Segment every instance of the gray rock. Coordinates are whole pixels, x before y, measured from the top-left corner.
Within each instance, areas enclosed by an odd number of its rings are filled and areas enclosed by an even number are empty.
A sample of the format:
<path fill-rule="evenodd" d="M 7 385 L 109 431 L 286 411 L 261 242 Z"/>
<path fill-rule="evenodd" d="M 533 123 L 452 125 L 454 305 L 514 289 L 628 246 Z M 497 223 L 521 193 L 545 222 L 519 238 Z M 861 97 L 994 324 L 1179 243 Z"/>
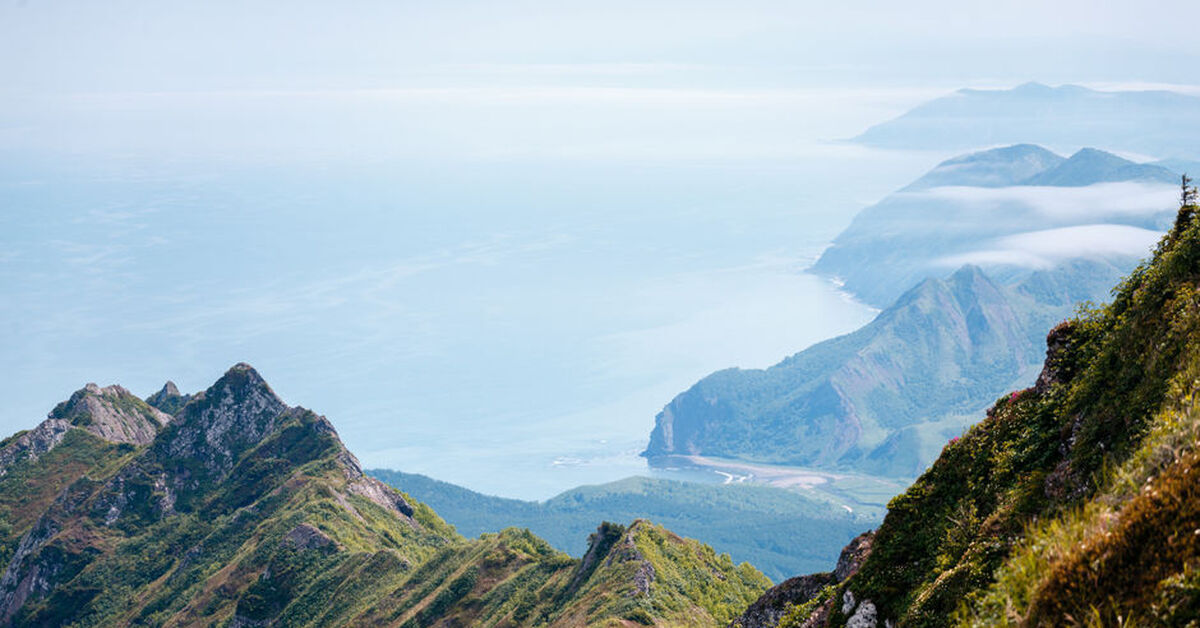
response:
<path fill-rule="evenodd" d="M 306 523 L 302 523 L 293 528 L 285 537 L 285 541 L 298 549 L 319 549 L 327 547 L 334 543 L 331 538 L 315 527 Z"/>
<path fill-rule="evenodd" d="M 792 608 L 809 602 L 817 596 L 827 587 L 841 583 L 856 574 L 871 551 L 874 533 L 870 531 L 856 537 L 843 549 L 833 572 L 810 574 L 789 579 L 771 588 L 729 625 L 743 628 L 775 628 L 779 622 Z M 820 625 L 828 615 L 837 597 L 833 597 L 813 611 L 803 626 Z M 849 614 L 854 607 L 854 595 L 847 590 L 843 597 L 843 614 Z"/>
<path fill-rule="evenodd" d="M 25 461 L 33 462 L 59 444 L 63 439 L 72 426 L 69 422 L 58 419 L 48 419 L 33 429 L 15 438 L 0 451 L 0 477 L 6 475 L 11 467 L 18 462 Z"/>
<path fill-rule="evenodd" d="M 101 388 L 92 382 L 50 411 L 49 418 L 65 420 L 109 442 L 143 445 L 152 441 L 161 429 L 171 421 L 171 416 L 150 406 L 122 387 L 115 385 Z"/>
<path fill-rule="evenodd" d="M 876 609 L 873 603 L 868 600 L 863 600 L 854 613 L 847 621 L 846 628 L 876 628 L 877 624 Z"/>

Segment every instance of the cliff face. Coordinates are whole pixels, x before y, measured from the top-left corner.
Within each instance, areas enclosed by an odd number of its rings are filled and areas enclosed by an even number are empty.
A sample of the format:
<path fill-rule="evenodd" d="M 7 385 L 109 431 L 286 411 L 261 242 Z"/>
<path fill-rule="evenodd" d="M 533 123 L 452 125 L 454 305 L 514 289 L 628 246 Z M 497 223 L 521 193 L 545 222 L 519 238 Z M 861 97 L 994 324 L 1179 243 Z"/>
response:
<path fill-rule="evenodd" d="M 807 349 L 766 370 L 730 370 L 714 373 L 674 399 L 658 416 L 645 456 L 653 459 L 659 456 L 704 454 L 786 464 L 851 468 L 886 475 L 913 477 L 929 463 L 946 440 L 957 433 L 997 395 L 1022 378 L 1030 379 L 1039 353 L 1027 329 L 1046 325 L 1051 318 L 1024 296 L 996 285 L 979 268 L 966 266 L 945 280 L 926 280 L 911 290 L 861 330 Z"/>
<path fill-rule="evenodd" d="M 826 603 L 802 608 L 780 625 L 879 626 L 1010 625 L 1182 625 L 1195 619 L 1200 600 L 1196 568 L 1200 560 L 1200 493 L 1193 475 L 1200 470 L 1200 414 L 1195 407 L 1195 384 L 1200 378 L 1200 228 L 1189 211 L 1179 227 L 1165 238 L 1153 257 L 1119 286 L 1112 304 L 1057 326 L 1048 336 L 1046 361 L 1034 387 L 1004 395 L 966 435 L 949 443 L 935 463 L 907 492 L 893 500 L 859 573 L 825 590 Z"/>
<path fill-rule="evenodd" d="M 6 567 L 0 582 L 0 625 L 221 625 L 240 626 L 415 625 L 450 624 L 557 625 L 624 620 L 717 626 L 764 591 L 768 583 L 761 573 L 643 521 L 620 531 L 619 541 L 596 555 L 588 569 L 525 531 L 512 530 L 469 542 L 428 508 L 365 474 L 324 416 L 283 403 L 250 365 L 238 364 L 204 392 L 185 397 L 169 386 L 149 399 L 161 407 L 178 406 L 170 416 L 117 387 L 88 386 L 54 409 L 46 423 L 0 444 L 0 553 Z"/>

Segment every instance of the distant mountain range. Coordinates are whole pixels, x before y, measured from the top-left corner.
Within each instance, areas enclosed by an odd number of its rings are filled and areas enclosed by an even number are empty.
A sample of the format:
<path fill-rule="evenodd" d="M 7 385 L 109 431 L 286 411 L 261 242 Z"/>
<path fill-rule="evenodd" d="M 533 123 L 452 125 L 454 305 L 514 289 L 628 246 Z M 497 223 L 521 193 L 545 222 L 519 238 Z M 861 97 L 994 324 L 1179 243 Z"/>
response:
<path fill-rule="evenodd" d="M 879 524 L 877 512 L 867 514 L 849 513 L 839 505 L 808 498 L 790 490 L 745 484 L 719 485 L 635 477 L 601 485 L 573 488 L 541 503 L 489 496 L 421 475 L 387 470 L 368 470 L 367 474 L 406 491 L 408 495 L 432 507 L 464 536 L 473 537 L 515 526 L 527 528 L 561 551 L 580 556 L 587 548 L 587 536 L 599 521 L 628 521 L 645 517 L 685 536 L 699 540 L 739 562 L 747 561 L 777 582 L 797 573 L 822 570 L 835 561 L 841 548 L 855 536 Z"/>
<path fill-rule="evenodd" d="M 1029 83 L 1010 89 L 963 89 L 921 105 L 894 119 L 871 127 L 852 141 L 882 148 L 965 150 L 1020 143 L 1039 143 L 1071 150 L 1084 146 L 1099 146 L 1106 149 L 1181 159 L 1200 160 L 1200 98 L 1171 91 L 1099 91 L 1072 85 L 1052 87 L 1036 83 Z"/>
<path fill-rule="evenodd" d="M 748 564 L 734 565 L 729 557 L 639 518 L 628 525 L 595 522 L 581 559 L 563 554 L 526 530 L 507 529 L 472 540 L 464 539 L 426 505 L 364 474 L 325 417 L 281 401 L 253 368 L 239 363 L 201 394 L 183 396 L 170 384 L 145 402 L 118 386 L 86 386 L 58 405 L 41 425 L 0 441 L 0 560 L 6 565 L 0 584 L 0 626 L 216 625 L 243 628 L 266 626 L 555 626 L 647 624 L 717 626 L 725 624 L 770 585 L 766 577 Z"/>
<path fill-rule="evenodd" d="M 1076 295 L 1076 299 L 1101 297 L 1115 278 L 1132 268 L 1169 225 L 1174 215 L 1173 202 L 1180 176 L 1164 167 L 1136 163 L 1096 149 L 1083 149 L 1066 159 L 1036 145 L 1018 145 L 969 154 L 945 161 L 908 186 L 861 211 L 814 264 L 812 272 L 841 280 L 846 290 L 872 305 L 884 307 L 913 285 L 926 277 L 941 277 L 965 263 L 976 263 L 1005 284 L 1023 280 L 1035 270 L 1045 270 L 1065 262 L 1085 260 L 1104 270 L 1090 283 L 1099 290 Z"/>
<path fill-rule="evenodd" d="M 1147 254 L 1174 217 L 1175 173 L 1157 166 L 1137 164 L 1102 151 L 1084 149 L 1066 159 L 1036 145 L 1017 145 L 949 159 L 902 190 L 860 213 L 814 266 L 812 271 L 842 279 L 845 288 L 870 303 L 887 305 L 874 321 L 856 332 L 814 345 L 765 370 L 730 369 L 712 374 L 675 398 L 659 413 L 644 455 L 655 464 L 672 464 L 673 455 L 699 455 L 906 477 L 916 477 L 938 454 L 944 444 L 978 419 L 999 394 L 1031 383 L 1041 356 L 1044 333 L 1083 300 L 1103 301 L 1112 285 Z"/>

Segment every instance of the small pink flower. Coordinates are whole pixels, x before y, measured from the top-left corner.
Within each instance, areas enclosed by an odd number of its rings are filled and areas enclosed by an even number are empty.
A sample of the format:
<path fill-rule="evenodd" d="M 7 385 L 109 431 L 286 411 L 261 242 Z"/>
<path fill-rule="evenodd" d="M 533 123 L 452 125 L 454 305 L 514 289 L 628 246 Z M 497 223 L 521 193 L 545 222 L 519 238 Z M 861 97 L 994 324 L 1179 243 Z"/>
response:
<path fill-rule="evenodd" d="M 1016 400 L 1018 396 L 1018 392 L 1015 391 L 1011 393 L 1010 398 L 1010 402 L 1012 402 Z"/>

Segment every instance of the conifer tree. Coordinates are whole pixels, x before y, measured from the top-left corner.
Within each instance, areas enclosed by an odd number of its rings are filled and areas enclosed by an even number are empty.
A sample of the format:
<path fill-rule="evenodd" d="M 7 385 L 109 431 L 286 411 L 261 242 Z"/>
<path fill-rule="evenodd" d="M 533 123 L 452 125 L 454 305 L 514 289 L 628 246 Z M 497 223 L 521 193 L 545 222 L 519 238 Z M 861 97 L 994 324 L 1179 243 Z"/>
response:
<path fill-rule="evenodd" d="M 1176 233 L 1187 226 L 1191 220 L 1197 209 L 1198 192 L 1196 187 L 1191 185 L 1193 180 L 1184 173 L 1181 177 L 1180 205 L 1175 224 L 1175 231 Z"/>

